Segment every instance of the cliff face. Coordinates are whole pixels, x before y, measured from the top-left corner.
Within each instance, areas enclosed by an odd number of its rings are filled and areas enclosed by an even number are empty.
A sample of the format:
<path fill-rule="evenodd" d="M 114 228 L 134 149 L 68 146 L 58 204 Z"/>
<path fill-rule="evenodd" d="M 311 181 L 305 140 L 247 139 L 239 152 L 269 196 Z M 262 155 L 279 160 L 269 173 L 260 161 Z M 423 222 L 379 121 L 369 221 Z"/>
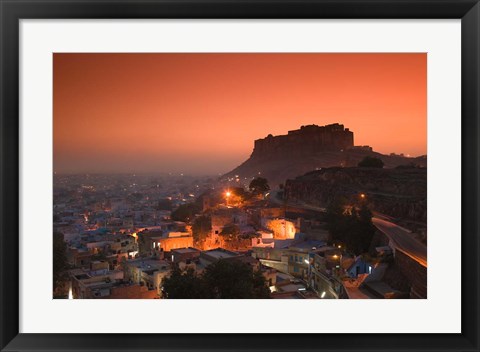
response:
<path fill-rule="evenodd" d="M 310 171 L 322 168 L 340 166 L 344 167 L 355 166 L 366 156 L 373 156 L 381 159 L 387 168 L 413 163 L 426 167 L 427 158 L 408 158 L 396 155 L 385 155 L 374 152 L 370 147 L 354 147 L 354 133 L 339 123 L 325 126 L 308 125 L 293 131 L 289 131 L 287 135 L 277 136 L 270 136 L 255 141 L 254 149 L 249 159 L 230 172 L 224 175 L 224 179 L 236 175 L 242 179 L 260 176 L 267 178 L 271 187 L 276 188 L 280 184 L 291 178 L 302 175 Z"/>
<path fill-rule="evenodd" d="M 288 180 L 285 185 L 285 192 L 287 199 L 300 200 L 316 206 L 325 207 L 336 197 L 341 196 L 352 202 L 357 202 L 361 193 L 366 195 L 366 201 L 371 209 L 390 216 L 426 224 L 427 218 L 427 168 L 393 169 L 382 169 L 353 167 L 351 168 L 330 168 L 312 172 L 292 180 Z"/>

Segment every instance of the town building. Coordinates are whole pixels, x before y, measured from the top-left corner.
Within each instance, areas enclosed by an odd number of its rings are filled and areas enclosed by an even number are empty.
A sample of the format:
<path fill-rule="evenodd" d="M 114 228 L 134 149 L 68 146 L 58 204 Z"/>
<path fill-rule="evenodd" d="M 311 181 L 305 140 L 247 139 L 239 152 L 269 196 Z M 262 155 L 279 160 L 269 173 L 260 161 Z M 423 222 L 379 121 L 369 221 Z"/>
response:
<path fill-rule="evenodd" d="M 123 263 L 125 281 L 144 286 L 151 290 L 155 291 L 159 298 L 163 295 L 161 289 L 163 280 L 170 275 L 171 269 L 170 264 L 166 261 L 152 257 L 150 258 L 138 258 L 133 260 L 129 260 Z"/>

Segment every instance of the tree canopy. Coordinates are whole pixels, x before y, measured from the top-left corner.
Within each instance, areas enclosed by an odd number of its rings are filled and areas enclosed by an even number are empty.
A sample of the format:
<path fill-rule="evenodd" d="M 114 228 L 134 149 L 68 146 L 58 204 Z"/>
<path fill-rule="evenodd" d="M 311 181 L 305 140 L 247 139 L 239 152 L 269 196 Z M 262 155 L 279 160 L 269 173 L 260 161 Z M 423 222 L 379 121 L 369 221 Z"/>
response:
<path fill-rule="evenodd" d="M 189 299 L 211 298 L 205 284 L 204 280 L 195 274 L 193 269 L 189 269 L 183 273 L 176 265 L 169 278 L 166 278 L 163 282 L 163 290 L 167 296 L 166 298 L 179 299 L 184 299 L 191 298 Z"/>
<path fill-rule="evenodd" d="M 343 201 L 336 199 L 327 209 L 326 219 L 329 232 L 333 240 L 345 243 L 347 250 L 357 255 L 363 254 L 369 250 L 375 230 L 372 220 L 372 214 L 365 203 L 361 204 L 358 210 L 355 206 L 347 207 Z"/>
<path fill-rule="evenodd" d="M 192 228 L 193 237 L 196 242 L 202 241 L 206 239 L 210 233 L 212 228 L 211 225 L 211 219 L 209 216 L 203 215 L 196 218 L 195 219 L 193 223 Z"/>
<path fill-rule="evenodd" d="M 177 221 L 188 222 L 194 219 L 195 214 L 199 213 L 201 210 L 200 206 L 195 202 L 196 203 L 189 203 L 180 205 L 180 206 L 171 213 L 171 216 L 172 220 Z"/>
<path fill-rule="evenodd" d="M 367 156 L 362 160 L 358 163 L 359 168 L 360 167 L 381 168 L 385 167 L 384 166 L 384 164 L 382 160 L 378 158 L 374 157 Z"/>
<path fill-rule="evenodd" d="M 268 180 L 262 177 L 257 177 L 252 180 L 249 185 L 249 188 L 252 193 L 257 195 L 262 193 L 267 192 L 271 189 L 270 188 L 268 184 Z"/>
<path fill-rule="evenodd" d="M 224 226 L 220 234 L 220 235 L 225 236 L 236 236 L 240 234 L 240 229 L 238 225 L 231 223 Z"/>
<path fill-rule="evenodd" d="M 261 273 L 254 271 L 250 265 L 234 260 L 224 261 L 226 260 L 220 260 L 206 267 L 203 277 L 215 298 L 228 299 L 251 298 L 268 298 L 270 294 L 266 281 Z"/>
<path fill-rule="evenodd" d="M 64 277 L 64 273 L 68 266 L 66 254 L 66 249 L 67 247 L 64 241 L 64 234 L 57 232 L 53 232 L 53 290 L 55 291 L 60 285 Z"/>
<path fill-rule="evenodd" d="M 234 260 L 220 260 L 206 267 L 203 275 L 196 275 L 192 269 L 182 273 L 177 267 L 173 270 L 172 275 L 164 280 L 163 288 L 167 298 L 191 298 L 189 299 L 202 298 L 233 299 L 250 298 L 270 298 L 270 292 L 267 283 L 265 279 L 260 271 L 254 271 L 250 265 Z"/>

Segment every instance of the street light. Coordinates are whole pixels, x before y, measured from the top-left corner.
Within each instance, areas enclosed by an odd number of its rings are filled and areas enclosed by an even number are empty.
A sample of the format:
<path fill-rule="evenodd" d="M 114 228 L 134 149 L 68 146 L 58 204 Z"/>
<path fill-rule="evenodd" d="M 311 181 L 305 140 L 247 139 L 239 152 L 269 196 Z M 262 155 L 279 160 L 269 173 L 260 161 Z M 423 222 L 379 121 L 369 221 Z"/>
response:
<path fill-rule="evenodd" d="M 228 208 L 229 197 L 231 196 L 231 192 L 230 191 L 226 191 L 225 195 L 226 197 L 226 204 Z"/>
<path fill-rule="evenodd" d="M 342 256 L 342 254 L 339 255 L 335 254 L 331 257 L 333 257 L 334 260 L 335 258 L 335 262 L 338 258 L 338 265 L 336 265 L 336 268 L 339 269 L 341 268 Z"/>

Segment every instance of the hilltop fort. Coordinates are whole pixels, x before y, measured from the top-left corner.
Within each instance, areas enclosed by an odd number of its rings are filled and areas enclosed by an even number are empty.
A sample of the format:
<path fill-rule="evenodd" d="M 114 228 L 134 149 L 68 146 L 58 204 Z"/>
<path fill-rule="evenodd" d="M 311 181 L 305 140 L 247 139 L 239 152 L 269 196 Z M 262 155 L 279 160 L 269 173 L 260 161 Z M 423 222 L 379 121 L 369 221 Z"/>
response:
<path fill-rule="evenodd" d="M 222 176 L 223 181 L 243 180 L 248 183 L 254 177 L 261 176 L 267 178 L 271 185 L 275 187 L 289 179 L 299 176 L 311 171 L 331 167 L 356 167 L 361 160 L 367 156 L 378 158 L 384 162 L 385 168 L 393 168 L 397 166 L 411 164 L 426 167 L 427 163 L 426 156 L 411 158 L 395 154 L 386 155 L 376 152 L 369 146 L 354 146 L 354 134 L 349 128 L 345 128 L 343 124 L 334 123 L 325 126 L 307 125 L 295 130 L 288 131 L 286 135 L 274 136 L 270 134 L 266 137 L 254 141 L 254 148 L 249 158 L 235 169 Z"/>
<path fill-rule="evenodd" d="M 251 158 L 267 158 L 274 155 L 295 156 L 310 154 L 325 151 L 342 151 L 354 147 L 354 137 L 353 132 L 346 128 L 341 124 L 336 123 L 324 126 L 313 125 L 301 126 L 300 129 L 288 131 L 287 135 L 272 136 L 270 133 L 266 138 L 255 140 L 253 152 Z"/>

